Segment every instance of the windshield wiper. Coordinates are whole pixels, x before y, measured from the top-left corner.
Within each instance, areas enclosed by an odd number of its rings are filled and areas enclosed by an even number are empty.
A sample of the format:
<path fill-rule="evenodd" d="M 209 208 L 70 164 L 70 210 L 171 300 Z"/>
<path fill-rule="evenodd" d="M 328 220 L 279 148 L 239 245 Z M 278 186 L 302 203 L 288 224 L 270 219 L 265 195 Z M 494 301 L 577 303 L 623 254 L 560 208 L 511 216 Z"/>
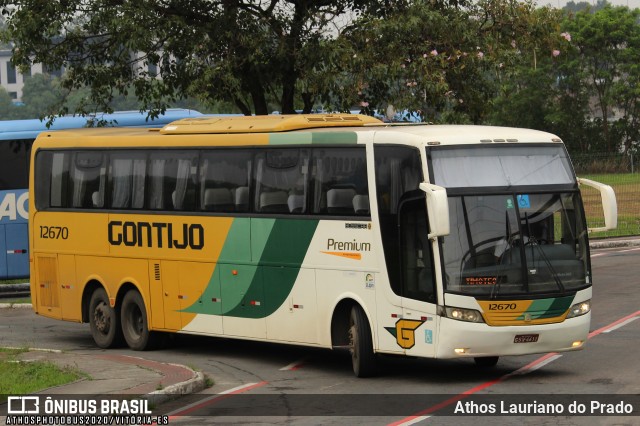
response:
<path fill-rule="evenodd" d="M 531 227 L 529 221 L 528 215 L 525 211 L 525 223 L 526 223 L 529 236 L 529 240 L 527 244 L 531 245 L 531 262 L 534 262 L 535 252 L 533 247 L 536 247 L 540 256 L 550 271 L 553 278 L 561 293 L 565 294 L 565 288 L 550 261 L 544 252 L 544 251 L 531 231 Z M 532 271 L 528 268 L 529 266 L 528 264 L 524 264 L 527 269 L 528 273 Z M 528 274 L 527 276 L 527 283 L 528 281 Z"/>
<path fill-rule="evenodd" d="M 496 282 L 492 290 L 490 295 L 491 299 L 495 299 L 498 296 L 502 282 L 500 273 L 502 269 L 503 265 L 502 259 L 506 252 L 509 248 L 511 244 L 510 224 L 508 211 L 505 211 L 506 218 L 505 223 L 506 223 L 505 242 L 505 246 L 503 251 L 500 256 L 498 266 L 496 270 Z"/>

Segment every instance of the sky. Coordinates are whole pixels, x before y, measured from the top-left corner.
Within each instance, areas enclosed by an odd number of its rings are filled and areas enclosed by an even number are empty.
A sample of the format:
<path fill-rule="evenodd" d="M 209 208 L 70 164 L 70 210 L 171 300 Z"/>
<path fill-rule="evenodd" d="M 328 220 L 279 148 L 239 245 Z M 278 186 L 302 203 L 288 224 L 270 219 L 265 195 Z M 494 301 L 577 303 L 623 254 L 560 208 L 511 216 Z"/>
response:
<path fill-rule="evenodd" d="M 640 0 L 608 0 L 609 3 L 615 6 L 627 6 L 630 8 L 640 8 Z M 557 7 L 564 7 L 568 1 L 566 0 L 536 0 L 537 4 L 541 5 L 549 5 Z M 597 0 L 584 0 L 589 2 L 593 4 L 597 4 Z M 572 0 L 576 3 L 583 1 L 583 0 Z"/>

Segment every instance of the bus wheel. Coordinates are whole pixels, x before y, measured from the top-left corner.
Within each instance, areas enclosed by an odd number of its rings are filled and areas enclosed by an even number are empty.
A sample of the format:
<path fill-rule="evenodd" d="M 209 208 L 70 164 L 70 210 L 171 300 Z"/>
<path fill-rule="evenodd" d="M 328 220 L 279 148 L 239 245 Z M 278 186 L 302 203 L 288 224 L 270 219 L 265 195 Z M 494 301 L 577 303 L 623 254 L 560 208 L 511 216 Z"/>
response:
<path fill-rule="evenodd" d="M 119 319 L 115 309 L 110 306 L 108 296 L 106 292 L 103 288 L 98 288 L 92 294 L 89 306 L 89 319 L 91 332 L 94 340 L 97 345 L 102 348 L 110 348 L 119 345 L 122 339 L 122 332 Z"/>
<path fill-rule="evenodd" d="M 496 366 L 498 362 L 499 358 L 498 356 L 492 356 L 488 357 L 475 357 L 474 360 L 477 366 L 480 367 L 487 368 Z"/>
<path fill-rule="evenodd" d="M 121 320 L 124 337 L 128 345 L 131 349 L 141 351 L 148 348 L 150 341 L 150 334 L 148 326 L 146 311 L 142 297 L 138 291 L 131 290 L 126 293 L 122 302 L 121 313 Z"/>
<path fill-rule="evenodd" d="M 376 371 L 376 358 L 373 350 L 372 337 L 370 327 L 368 321 L 364 312 L 360 306 L 353 306 L 351 310 L 350 318 L 349 337 L 350 349 L 354 374 L 358 377 L 368 377 L 374 375 Z"/>

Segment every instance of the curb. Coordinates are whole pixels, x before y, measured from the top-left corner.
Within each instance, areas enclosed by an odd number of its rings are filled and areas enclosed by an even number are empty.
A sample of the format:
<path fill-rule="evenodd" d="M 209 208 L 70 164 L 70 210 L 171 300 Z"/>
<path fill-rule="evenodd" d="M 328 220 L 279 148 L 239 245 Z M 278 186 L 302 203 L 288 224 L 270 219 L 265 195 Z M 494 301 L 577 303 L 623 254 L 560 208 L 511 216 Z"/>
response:
<path fill-rule="evenodd" d="M 129 364 L 133 364 L 143 368 L 149 368 L 161 374 L 165 379 L 173 377 L 186 375 L 191 376 L 189 379 L 180 381 L 169 385 L 162 389 L 146 393 L 142 396 L 151 403 L 156 405 L 185 395 L 200 392 L 206 388 L 206 380 L 204 374 L 181 364 L 167 363 L 151 360 L 144 358 L 125 355 L 117 355 L 99 355 L 100 358 L 107 359 L 111 361 Z"/>
<path fill-rule="evenodd" d="M 606 241 L 608 240 L 602 241 L 593 241 L 589 244 L 591 249 L 610 248 L 633 247 L 640 246 L 640 240 L 618 240 Z"/>
<path fill-rule="evenodd" d="M 198 393 L 206 388 L 206 381 L 203 373 L 190 370 L 194 372 L 194 376 L 192 379 L 166 387 L 165 389 L 154 391 L 143 396 L 151 403 L 158 405 L 172 399 L 174 399 L 184 395 Z M 184 366 L 180 366 L 184 368 L 189 368 Z M 178 364 L 171 364 L 176 366 Z"/>

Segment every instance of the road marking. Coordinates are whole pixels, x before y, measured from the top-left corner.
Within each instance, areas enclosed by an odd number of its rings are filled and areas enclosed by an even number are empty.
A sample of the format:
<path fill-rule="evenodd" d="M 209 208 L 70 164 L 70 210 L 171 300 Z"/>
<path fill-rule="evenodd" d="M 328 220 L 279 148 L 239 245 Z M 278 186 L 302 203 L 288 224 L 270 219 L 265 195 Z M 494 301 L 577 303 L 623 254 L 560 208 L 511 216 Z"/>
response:
<path fill-rule="evenodd" d="M 589 339 L 596 336 L 601 333 L 606 332 L 612 331 L 616 329 L 620 326 L 625 325 L 631 322 L 630 320 L 632 320 L 640 316 L 640 310 L 632 314 L 626 316 L 610 324 L 592 332 L 588 336 Z"/>
<path fill-rule="evenodd" d="M 610 328 L 603 331 L 601 332 L 604 333 L 608 333 L 618 329 L 638 319 L 639 318 L 638 316 L 634 316 L 634 317 L 628 319 Z"/>
<path fill-rule="evenodd" d="M 297 361 L 291 363 L 284 367 L 279 369 L 281 371 L 293 371 L 297 370 L 302 367 L 306 360 L 305 358 L 304 358 Z"/>
<path fill-rule="evenodd" d="M 267 384 L 268 382 L 265 381 L 257 383 L 250 383 L 233 388 L 219 393 L 212 396 L 186 406 L 169 413 L 168 416 L 170 420 L 186 416 L 195 411 L 217 402 L 235 395 L 249 391 Z"/>
<path fill-rule="evenodd" d="M 540 368 L 562 357 L 562 355 L 554 352 L 555 353 L 549 353 L 544 356 L 521 368 L 513 372 L 506 375 L 505 378 L 510 376 L 521 375 L 527 374 Z"/>
<path fill-rule="evenodd" d="M 431 417 L 429 414 L 433 413 L 460 400 L 487 388 L 506 380 L 510 377 L 529 373 L 538 369 L 560 358 L 562 355 L 553 351 L 535 360 L 529 364 L 519 369 L 493 380 L 486 382 L 450 398 L 443 402 L 421 411 L 398 421 L 388 424 L 388 426 L 406 426 L 415 424 Z M 608 333 L 632 322 L 640 317 L 640 310 L 634 313 L 619 319 L 599 329 L 588 334 L 588 340 L 602 333 Z"/>

